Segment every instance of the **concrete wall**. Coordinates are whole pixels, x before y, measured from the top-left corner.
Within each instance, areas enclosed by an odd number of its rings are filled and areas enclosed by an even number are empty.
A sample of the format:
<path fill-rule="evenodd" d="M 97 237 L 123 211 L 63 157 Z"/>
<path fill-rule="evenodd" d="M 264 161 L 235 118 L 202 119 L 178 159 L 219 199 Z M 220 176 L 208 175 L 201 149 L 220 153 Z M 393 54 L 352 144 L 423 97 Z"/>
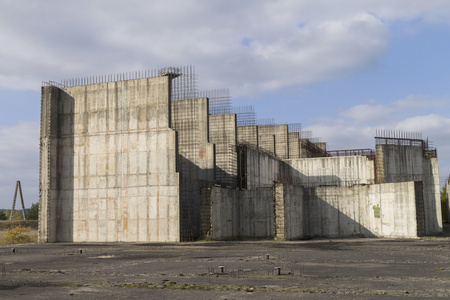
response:
<path fill-rule="evenodd" d="M 377 154 L 382 153 L 382 155 L 377 155 L 377 159 L 382 159 L 384 166 L 382 167 L 384 170 L 384 182 L 394 182 L 409 181 L 414 179 L 421 180 L 420 176 L 423 174 L 423 168 L 422 163 L 423 159 L 422 148 L 421 146 L 412 146 L 390 145 L 376 145 Z M 420 178 L 413 178 L 418 177 Z"/>
<path fill-rule="evenodd" d="M 290 132 L 288 133 L 289 143 L 289 159 L 296 159 L 301 158 L 301 152 L 300 137 L 299 132 Z"/>
<path fill-rule="evenodd" d="M 439 174 L 438 159 L 436 158 L 423 158 L 423 185 L 424 203 L 426 226 L 426 234 L 432 234 L 439 233 L 443 231 L 441 206 Z"/>
<path fill-rule="evenodd" d="M 376 145 L 377 157 L 377 173 L 380 177 L 378 182 L 399 182 L 404 181 L 419 180 L 423 181 L 423 191 L 425 218 L 426 234 L 432 234 L 442 232 L 442 222 L 439 177 L 438 158 L 425 158 L 423 155 L 423 150 L 421 145 L 411 146 L 413 145 Z M 378 171 L 381 168 L 384 172 Z"/>
<path fill-rule="evenodd" d="M 207 98 L 192 99 L 176 101 L 172 101 L 171 105 L 172 111 L 172 128 L 177 131 L 178 141 L 178 145 L 177 170 L 180 175 L 180 227 L 182 240 L 193 240 L 201 235 L 200 220 L 201 216 L 200 199 L 200 190 L 203 186 L 207 186 L 215 180 L 215 153 L 214 144 L 209 143 L 209 130 L 210 124 Z"/>
<path fill-rule="evenodd" d="M 305 236 L 304 231 L 304 222 L 309 217 L 305 215 L 303 209 L 304 204 L 303 195 L 303 188 L 299 186 L 294 185 L 278 183 L 274 185 L 274 197 L 275 219 L 275 227 L 274 238 L 277 240 L 293 240 L 302 238 Z"/>
<path fill-rule="evenodd" d="M 254 149 L 250 147 L 246 147 L 245 150 L 246 153 L 245 158 L 246 163 L 243 167 L 247 180 L 247 189 L 252 189 L 260 187 L 272 187 L 274 182 L 300 184 L 302 175 L 282 160 L 264 152 Z"/>
<path fill-rule="evenodd" d="M 241 237 L 266 237 L 273 236 L 274 232 L 273 217 L 273 188 L 263 188 L 244 191 L 243 190 L 215 187 L 211 187 L 210 193 L 211 217 L 211 228 L 210 235 L 212 239 L 223 239 Z"/>
<path fill-rule="evenodd" d="M 303 199 L 305 215 L 310 217 L 306 219 L 304 235 L 310 237 L 341 237 L 358 235 L 384 237 L 416 237 L 418 233 L 416 209 L 416 191 L 421 192 L 421 184 L 418 188 L 414 182 L 404 182 L 402 183 L 395 183 L 363 186 L 307 188 L 304 191 L 305 195 Z"/>
<path fill-rule="evenodd" d="M 421 182 L 403 182 L 374 185 L 343 187 L 328 187 L 306 188 L 299 186 L 287 184 L 275 184 L 273 190 L 269 188 L 263 188 L 246 191 L 213 187 L 209 195 L 211 204 L 210 235 L 213 239 L 235 238 L 239 236 L 259 237 L 272 236 L 278 240 L 287 240 L 314 237 L 343 237 L 356 236 L 402 238 L 412 238 L 421 235 L 425 232 L 424 213 L 420 206 L 423 202 L 422 194 L 423 188 Z"/>
<path fill-rule="evenodd" d="M 288 129 L 288 125 L 267 125 L 265 126 L 258 126 L 258 132 L 260 144 L 259 145 L 260 148 L 271 153 L 280 158 L 285 159 L 289 158 L 289 150 Z M 272 147 L 272 138 L 274 143 Z"/>
<path fill-rule="evenodd" d="M 240 144 L 245 144 L 250 145 L 256 149 L 258 149 L 259 142 L 258 137 L 258 126 L 254 125 L 252 126 L 243 126 L 237 127 L 237 142 Z"/>
<path fill-rule="evenodd" d="M 343 156 L 341 157 L 328 157 L 320 158 L 294 159 L 284 160 L 293 168 L 302 174 L 302 186 L 311 186 L 311 187 L 327 185 L 346 186 L 361 184 L 370 184 L 374 182 L 374 164 L 373 160 L 369 160 L 366 156 Z"/>
<path fill-rule="evenodd" d="M 446 201 L 447 219 L 447 223 L 450 223 L 450 179 L 447 179 L 446 182 L 446 186 L 445 184 L 447 194 L 446 195 Z"/>
<path fill-rule="evenodd" d="M 226 186 L 235 187 L 237 186 L 237 154 L 236 150 L 237 140 L 237 135 L 236 114 L 224 114 L 222 115 L 211 115 L 210 118 L 209 134 L 211 142 L 215 144 L 215 155 L 216 167 L 215 171 L 216 181 Z"/>
<path fill-rule="evenodd" d="M 169 77 L 150 78 L 72 87 L 63 90 L 53 87 L 44 87 L 42 92 L 40 181 L 40 228 L 39 239 L 43 242 L 68 241 L 82 242 L 121 241 L 180 241 L 179 204 L 179 178 L 176 170 L 177 144 L 175 131 L 169 128 L 170 120 Z"/>

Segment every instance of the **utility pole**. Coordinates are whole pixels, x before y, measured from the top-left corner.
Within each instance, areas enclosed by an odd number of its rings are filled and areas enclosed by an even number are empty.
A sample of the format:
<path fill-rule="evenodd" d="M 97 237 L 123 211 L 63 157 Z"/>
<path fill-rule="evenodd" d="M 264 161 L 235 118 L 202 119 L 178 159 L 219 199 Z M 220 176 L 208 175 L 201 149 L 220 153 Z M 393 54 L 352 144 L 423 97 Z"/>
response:
<path fill-rule="evenodd" d="M 25 210 L 23 198 L 21 186 L 20 181 L 18 181 L 17 180 L 16 185 L 14 196 L 12 207 L 10 214 L 10 220 L 12 220 L 14 214 L 15 206 L 17 195 L 17 191 L 19 190 L 21 200 L 22 210 L 23 219 L 26 220 L 25 214 Z"/>

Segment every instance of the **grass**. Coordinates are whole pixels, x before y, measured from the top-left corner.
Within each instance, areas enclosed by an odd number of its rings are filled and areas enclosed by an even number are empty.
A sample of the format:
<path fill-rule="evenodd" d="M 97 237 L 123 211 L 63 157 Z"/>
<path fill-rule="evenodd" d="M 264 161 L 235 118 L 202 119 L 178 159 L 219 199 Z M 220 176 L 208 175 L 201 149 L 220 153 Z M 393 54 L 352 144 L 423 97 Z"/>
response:
<path fill-rule="evenodd" d="M 0 220 L 0 231 L 5 231 L 9 229 L 17 226 L 20 225 L 24 227 L 37 230 L 38 228 L 38 221 L 36 220 Z"/>
<path fill-rule="evenodd" d="M 37 242 L 38 238 L 38 234 L 36 229 L 23 226 L 20 224 L 9 228 L 5 230 L 0 230 L 0 245 L 24 244 L 29 243 L 33 243 Z"/>

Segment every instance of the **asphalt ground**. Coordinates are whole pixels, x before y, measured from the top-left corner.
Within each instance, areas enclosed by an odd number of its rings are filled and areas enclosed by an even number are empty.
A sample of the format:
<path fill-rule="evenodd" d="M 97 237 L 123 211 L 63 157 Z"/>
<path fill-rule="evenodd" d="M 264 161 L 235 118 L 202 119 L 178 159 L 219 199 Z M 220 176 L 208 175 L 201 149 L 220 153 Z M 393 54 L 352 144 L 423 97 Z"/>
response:
<path fill-rule="evenodd" d="M 450 237 L 441 236 L 416 239 L 371 239 L 365 238 L 343 239 L 326 239 L 288 242 L 267 241 L 242 241 L 200 242 L 172 244 L 148 243 L 65 243 L 0 246 L 0 299 L 206 299 L 357 299 L 450 298 Z"/>

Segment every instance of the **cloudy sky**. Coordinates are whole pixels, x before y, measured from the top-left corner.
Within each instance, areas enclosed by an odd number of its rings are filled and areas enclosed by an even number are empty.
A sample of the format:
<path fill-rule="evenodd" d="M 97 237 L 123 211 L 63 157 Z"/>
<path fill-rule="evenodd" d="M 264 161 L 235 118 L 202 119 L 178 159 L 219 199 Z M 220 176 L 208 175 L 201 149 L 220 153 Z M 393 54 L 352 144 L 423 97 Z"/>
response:
<path fill-rule="evenodd" d="M 419 131 L 437 146 L 442 180 L 450 174 L 450 0 L 279 0 L 189 0 L 143 1 L 92 0 L 86 1 L 40 0 L 0 0 L 0 208 L 11 208 L 16 179 L 22 181 L 26 207 L 38 201 L 40 88 L 43 81 L 152 69 L 170 66 L 195 65 L 201 90 L 229 88 L 235 106 L 253 105 L 259 119 L 274 118 L 277 123 L 302 123 L 302 127 L 328 143 L 328 149 L 374 148 L 375 129 Z"/>

